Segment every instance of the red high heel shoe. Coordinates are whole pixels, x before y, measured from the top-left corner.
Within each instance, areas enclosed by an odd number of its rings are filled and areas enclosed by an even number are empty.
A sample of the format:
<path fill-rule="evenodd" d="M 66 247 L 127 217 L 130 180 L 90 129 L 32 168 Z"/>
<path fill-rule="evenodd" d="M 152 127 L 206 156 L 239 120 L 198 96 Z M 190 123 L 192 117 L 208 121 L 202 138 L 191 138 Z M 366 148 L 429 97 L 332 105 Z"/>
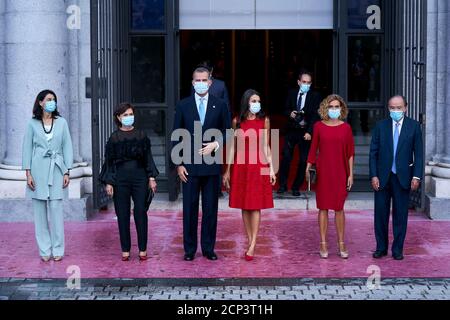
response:
<path fill-rule="evenodd" d="M 139 259 L 140 261 L 144 261 L 148 260 L 148 259 L 147 255 L 139 255 Z"/>
<path fill-rule="evenodd" d="M 123 256 L 122 254 L 122 260 L 123 262 L 130 261 L 130 255 L 126 256 Z"/>
<path fill-rule="evenodd" d="M 251 256 L 247 254 L 247 253 L 246 251 L 244 257 L 246 261 L 252 261 L 254 258 L 254 256 Z"/>

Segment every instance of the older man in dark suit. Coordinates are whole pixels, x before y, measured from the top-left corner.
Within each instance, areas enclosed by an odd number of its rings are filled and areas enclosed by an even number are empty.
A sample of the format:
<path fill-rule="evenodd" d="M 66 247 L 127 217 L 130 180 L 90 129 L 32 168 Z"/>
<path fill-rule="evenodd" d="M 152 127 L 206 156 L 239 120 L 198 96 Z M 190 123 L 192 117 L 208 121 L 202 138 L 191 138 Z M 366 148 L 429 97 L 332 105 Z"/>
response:
<path fill-rule="evenodd" d="M 410 190 L 418 190 L 423 176 L 423 165 L 424 167 L 422 132 L 419 122 L 405 116 L 407 109 L 407 102 L 404 96 L 394 96 L 389 101 L 390 118 L 379 122 L 374 128 L 370 150 L 370 173 L 372 186 L 375 192 L 375 233 L 377 245 L 373 257 L 377 259 L 387 255 L 388 249 L 388 235 L 391 199 L 392 201 L 392 213 L 394 240 L 392 246 L 392 255 L 395 260 L 403 260 L 403 249 L 407 228 Z"/>

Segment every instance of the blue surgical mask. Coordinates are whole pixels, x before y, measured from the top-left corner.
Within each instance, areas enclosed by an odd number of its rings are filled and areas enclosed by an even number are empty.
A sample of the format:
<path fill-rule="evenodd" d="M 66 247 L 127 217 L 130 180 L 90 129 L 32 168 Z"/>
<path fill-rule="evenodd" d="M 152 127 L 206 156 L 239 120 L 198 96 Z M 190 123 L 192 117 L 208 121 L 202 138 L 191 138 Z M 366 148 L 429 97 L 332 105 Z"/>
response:
<path fill-rule="evenodd" d="M 133 126 L 134 122 L 135 118 L 134 120 L 134 115 L 132 116 L 127 116 L 123 117 L 121 121 L 122 125 L 126 127 L 130 127 Z"/>
<path fill-rule="evenodd" d="M 340 108 L 338 109 L 329 109 L 328 111 L 328 115 L 330 119 L 334 120 L 339 119 L 339 118 L 341 115 L 341 110 Z"/>
<path fill-rule="evenodd" d="M 251 103 L 250 106 L 250 111 L 254 114 L 258 114 L 261 110 L 261 104 L 259 103 Z"/>
<path fill-rule="evenodd" d="M 311 87 L 311 85 L 306 84 L 302 84 L 301 83 L 300 88 L 301 93 L 305 94 L 309 92 Z"/>
<path fill-rule="evenodd" d="M 208 92 L 209 88 L 209 87 L 208 83 L 204 82 L 195 82 L 194 85 L 194 89 L 197 94 L 202 95 Z"/>
<path fill-rule="evenodd" d="M 399 122 L 404 116 L 404 112 L 402 111 L 390 111 L 390 116 L 395 122 Z"/>
<path fill-rule="evenodd" d="M 56 101 L 48 101 L 45 103 L 44 110 L 49 113 L 53 113 L 56 109 L 57 105 L 56 106 Z"/>

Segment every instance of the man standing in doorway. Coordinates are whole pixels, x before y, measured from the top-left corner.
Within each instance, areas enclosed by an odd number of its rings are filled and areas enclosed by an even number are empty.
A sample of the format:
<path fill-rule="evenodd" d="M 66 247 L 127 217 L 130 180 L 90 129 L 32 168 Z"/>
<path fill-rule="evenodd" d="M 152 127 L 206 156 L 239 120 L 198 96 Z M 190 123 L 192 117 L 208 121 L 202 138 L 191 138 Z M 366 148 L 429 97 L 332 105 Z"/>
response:
<path fill-rule="evenodd" d="M 232 114 L 229 97 L 228 91 L 225 82 L 219 79 L 214 78 L 213 74 L 214 66 L 208 61 L 202 61 L 196 68 L 207 68 L 210 74 L 211 85 L 209 89 L 209 94 L 215 96 L 215 97 L 223 100 L 226 105 L 231 119 L 232 118 Z M 218 189 L 219 187 L 219 198 L 223 198 L 222 187 L 222 177 L 220 175 Z M 192 94 L 195 94 L 194 89 L 192 89 Z"/>
<path fill-rule="evenodd" d="M 312 74 L 306 70 L 299 73 L 298 82 L 299 89 L 294 89 L 289 92 L 285 108 L 285 115 L 289 117 L 287 125 L 284 145 L 282 153 L 282 159 L 280 167 L 280 187 L 277 193 L 282 194 L 287 191 L 287 182 L 291 163 L 295 147 L 298 146 L 300 153 L 300 157 L 297 172 L 294 183 L 292 185 L 292 194 L 297 197 L 300 196 L 300 188 L 304 181 L 307 159 L 313 133 L 313 129 L 315 122 L 319 120 L 318 110 L 321 102 L 321 97 L 319 93 L 311 90 L 312 82 Z"/>
<path fill-rule="evenodd" d="M 394 240 L 392 246 L 392 255 L 395 260 L 403 260 L 403 249 L 407 228 L 410 190 L 418 191 L 423 174 L 423 165 L 424 167 L 422 133 L 419 122 L 406 117 L 407 103 L 405 97 L 399 95 L 392 97 L 389 102 L 390 119 L 383 120 L 377 124 L 373 132 L 370 150 L 370 173 L 372 186 L 375 192 L 375 219 L 374 223 L 377 246 L 372 258 L 377 259 L 387 255 L 389 240 L 388 234 L 391 198 L 392 200 L 392 215 Z"/>
<path fill-rule="evenodd" d="M 195 90 L 195 94 L 180 101 L 176 107 L 173 130 L 182 129 L 187 130 L 187 136 L 191 138 L 188 146 L 190 150 L 189 161 L 180 164 L 177 168 L 178 175 L 183 185 L 183 238 L 185 255 L 183 260 L 192 261 L 195 257 L 197 246 L 197 230 L 200 193 L 202 196 L 202 210 L 201 247 L 203 255 L 210 260 L 218 260 L 214 250 L 216 238 L 218 206 L 218 188 L 222 165 L 219 163 L 207 164 L 203 158 L 224 149 L 226 130 L 231 128 L 231 122 L 226 104 L 221 100 L 208 93 L 211 84 L 210 73 L 208 69 L 200 67 L 194 71 L 192 84 Z M 213 141 L 203 141 L 204 133 L 211 129 L 221 130 L 222 138 Z M 201 136 L 196 132 L 195 127 L 201 125 Z M 204 146 L 199 150 L 194 149 L 197 144 Z M 195 161 L 200 154 L 200 161 Z M 195 139 L 201 139 L 199 144 Z"/>

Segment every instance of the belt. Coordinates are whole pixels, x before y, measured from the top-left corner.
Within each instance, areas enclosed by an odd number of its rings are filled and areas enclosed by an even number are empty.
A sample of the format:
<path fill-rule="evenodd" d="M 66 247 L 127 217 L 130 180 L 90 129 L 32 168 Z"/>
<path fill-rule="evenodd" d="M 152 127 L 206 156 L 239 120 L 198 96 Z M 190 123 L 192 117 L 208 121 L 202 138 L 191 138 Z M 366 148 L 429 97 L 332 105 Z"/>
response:
<path fill-rule="evenodd" d="M 48 179 L 48 185 L 51 186 L 53 185 L 53 181 L 54 173 L 55 166 L 58 166 L 63 174 L 68 171 L 68 169 L 65 164 L 63 158 L 63 156 L 59 153 L 49 149 L 47 149 L 44 154 L 44 158 L 50 158 L 50 169 Z"/>

